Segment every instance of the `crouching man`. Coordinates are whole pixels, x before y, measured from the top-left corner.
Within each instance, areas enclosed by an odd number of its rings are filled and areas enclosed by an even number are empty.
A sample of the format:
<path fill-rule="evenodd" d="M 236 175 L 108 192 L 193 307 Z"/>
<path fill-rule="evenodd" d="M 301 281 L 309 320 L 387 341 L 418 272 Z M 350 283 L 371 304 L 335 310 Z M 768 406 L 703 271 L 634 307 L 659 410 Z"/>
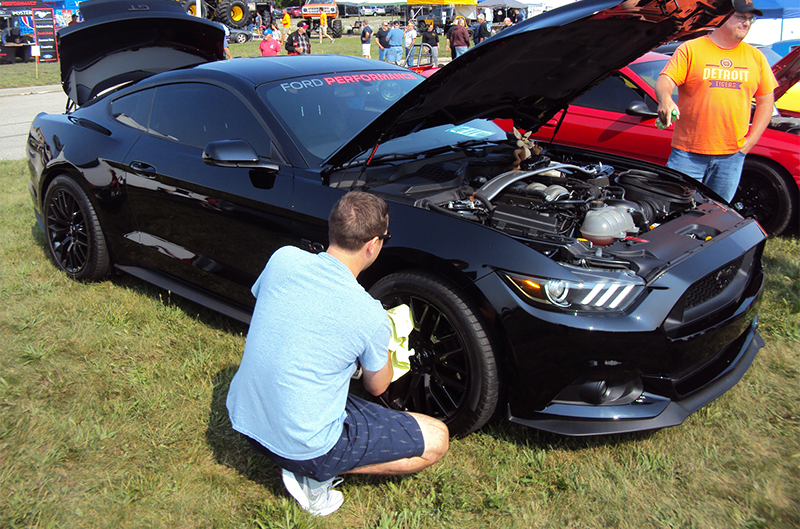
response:
<path fill-rule="evenodd" d="M 393 370 L 388 353 L 390 330 L 388 317 L 380 302 L 371 297 L 355 279 L 374 262 L 388 239 L 389 207 L 382 199 L 368 193 L 350 192 L 337 201 L 329 217 L 329 247 L 325 253 L 312 254 L 294 247 L 284 247 L 275 252 L 251 290 L 257 299 L 240 367 L 231 383 L 226 402 L 233 428 L 247 437 L 253 448 L 281 466 L 285 487 L 304 509 L 320 517 L 336 511 L 344 501 L 341 492 L 332 490 L 337 475 L 348 473 L 395 475 L 414 473 L 440 460 L 449 448 L 448 430 L 444 423 L 424 415 L 390 410 L 348 394 L 350 380 L 359 362 L 363 368 L 363 385 L 372 395 L 381 395 L 391 382 Z"/>

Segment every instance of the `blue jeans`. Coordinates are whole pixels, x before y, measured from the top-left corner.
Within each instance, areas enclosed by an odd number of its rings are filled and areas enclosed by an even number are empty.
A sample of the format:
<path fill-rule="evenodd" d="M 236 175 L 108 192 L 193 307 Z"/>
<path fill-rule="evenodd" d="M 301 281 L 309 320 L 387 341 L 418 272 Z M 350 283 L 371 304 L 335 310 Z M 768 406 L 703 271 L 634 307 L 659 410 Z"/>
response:
<path fill-rule="evenodd" d="M 388 51 L 386 59 L 389 62 L 394 63 L 398 63 L 402 61 L 403 57 L 402 55 L 403 51 L 403 46 L 391 46 Z"/>
<path fill-rule="evenodd" d="M 468 50 L 468 46 L 456 46 L 455 49 L 456 53 L 456 57 L 460 57 L 462 55 Z"/>
<path fill-rule="evenodd" d="M 408 60 L 407 65 L 410 67 L 414 66 L 414 58 L 412 54 L 413 49 L 413 45 L 411 48 L 405 48 L 404 58 Z M 409 55 L 411 55 L 411 57 L 409 60 Z"/>
<path fill-rule="evenodd" d="M 705 184 L 719 195 L 728 203 L 732 200 L 736 192 L 741 176 L 744 161 L 746 155 L 740 151 L 729 155 L 705 155 L 688 152 L 673 148 L 667 163 L 667 167 L 684 173 Z"/>
<path fill-rule="evenodd" d="M 378 60 L 381 61 L 385 61 L 388 52 L 388 48 L 380 48 L 379 46 L 379 55 Z"/>

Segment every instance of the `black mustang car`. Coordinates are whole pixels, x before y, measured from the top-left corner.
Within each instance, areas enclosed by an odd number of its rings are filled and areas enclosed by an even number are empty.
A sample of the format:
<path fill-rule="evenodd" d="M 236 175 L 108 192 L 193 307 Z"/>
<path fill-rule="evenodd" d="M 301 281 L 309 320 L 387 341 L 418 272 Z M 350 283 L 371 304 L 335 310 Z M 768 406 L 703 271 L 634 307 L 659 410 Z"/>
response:
<path fill-rule="evenodd" d="M 443 419 L 457 436 L 473 432 L 497 413 L 516 423 L 566 435 L 592 435 L 671 427 L 733 386 L 744 374 L 763 342 L 757 333 L 756 309 L 763 282 L 761 257 L 766 236 L 756 222 L 742 217 L 700 183 L 662 167 L 602 153 L 535 145 L 523 136 L 505 134 L 490 119 L 511 117 L 522 130 L 534 130 L 580 94 L 649 49 L 683 34 L 721 23 L 732 13 L 729 0 L 585 0 L 527 20 L 483 42 L 426 80 L 411 71 L 372 60 L 328 55 L 222 60 L 222 30 L 215 24 L 187 16 L 173 0 L 90 0 L 80 5 L 86 22 L 60 31 L 62 81 L 72 105 L 64 115 L 38 115 L 32 125 L 27 146 L 34 209 L 55 263 L 75 280 L 98 280 L 113 272 L 127 273 L 247 323 L 254 303 L 250 288 L 273 251 L 285 244 L 322 252 L 327 245 L 327 213 L 342 194 L 354 189 L 375 193 L 390 202 L 392 240 L 359 280 L 387 307 L 409 303 L 414 317 L 412 368 L 380 397 L 386 406 L 423 412 Z"/>

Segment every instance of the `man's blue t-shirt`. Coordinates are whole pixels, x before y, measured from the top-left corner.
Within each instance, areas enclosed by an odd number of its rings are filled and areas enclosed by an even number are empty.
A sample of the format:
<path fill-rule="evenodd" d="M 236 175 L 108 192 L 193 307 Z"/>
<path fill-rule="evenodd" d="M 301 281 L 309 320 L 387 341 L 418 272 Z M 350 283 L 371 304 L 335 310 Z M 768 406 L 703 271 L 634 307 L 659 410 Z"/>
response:
<path fill-rule="evenodd" d="M 308 460 L 327 453 L 340 438 L 350 380 L 358 359 L 367 371 L 380 371 L 388 360 L 389 320 L 381 304 L 367 293 L 343 263 L 328 253 L 312 254 L 294 247 L 284 247 L 275 252 L 251 290 L 257 299 L 240 366 L 230 385 L 227 398 L 227 408 L 234 429 L 254 439 L 279 456 L 295 460 Z"/>
<path fill-rule="evenodd" d="M 390 46 L 403 46 L 404 32 L 400 29 L 395 27 L 389 30 L 387 37 Z"/>

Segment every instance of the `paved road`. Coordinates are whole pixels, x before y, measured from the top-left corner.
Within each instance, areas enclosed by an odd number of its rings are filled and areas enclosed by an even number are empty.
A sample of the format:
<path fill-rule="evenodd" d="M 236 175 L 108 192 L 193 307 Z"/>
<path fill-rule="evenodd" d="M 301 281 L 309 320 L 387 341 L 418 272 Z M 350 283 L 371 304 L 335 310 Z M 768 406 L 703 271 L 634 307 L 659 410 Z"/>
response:
<path fill-rule="evenodd" d="M 16 160 L 25 158 L 24 150 L 31 122 L 36 115 L 41 112 L 54 113 L 63 113 L 65 109 L 67 98 L 60 85 L 48 85 L 46 86 L 6 89 L 0 89 L 0 160 Z"/>

